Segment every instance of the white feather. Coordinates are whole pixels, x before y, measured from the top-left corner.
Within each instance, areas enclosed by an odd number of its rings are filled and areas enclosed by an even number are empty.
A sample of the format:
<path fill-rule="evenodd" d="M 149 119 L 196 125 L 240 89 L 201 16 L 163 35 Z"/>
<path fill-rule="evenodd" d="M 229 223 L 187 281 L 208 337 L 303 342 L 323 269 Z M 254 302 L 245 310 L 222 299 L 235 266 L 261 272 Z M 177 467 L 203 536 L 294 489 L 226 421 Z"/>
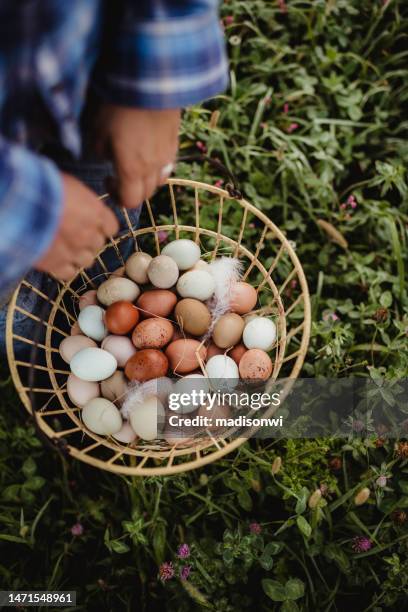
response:
<path fill-rule="evenodd" d="M 230 299 L 232 286 L 241 279 L 242 271 L 242 263 L 236 258 L 223 256 L 214 260 L 209 266 L 209 271 L 212 275 L 215 281 L 215 291 L 213 297 L 207 301 L 207 305 L 210 311 L 212 319 L 211 326 L 206 334 L 206 338 L 210 336 L 217 321 L 221 316 L 230 310 Z"/>

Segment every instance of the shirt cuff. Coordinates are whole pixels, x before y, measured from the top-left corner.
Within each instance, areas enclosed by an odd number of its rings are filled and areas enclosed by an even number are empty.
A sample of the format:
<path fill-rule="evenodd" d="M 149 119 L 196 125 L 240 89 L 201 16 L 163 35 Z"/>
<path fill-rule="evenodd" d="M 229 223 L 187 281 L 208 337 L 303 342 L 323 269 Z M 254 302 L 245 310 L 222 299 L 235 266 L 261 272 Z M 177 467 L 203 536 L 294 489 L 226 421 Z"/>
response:
<path fill-rule="evenodd" d="M 60 174 L 57 168 L 52 162 L 17 145 L 7 145 L 3 140 L 0 144 L 0 264 L 1 268 L 0 281 L 0 294 L 4 294 L 17 284 L 26 273 L 41 257 L 48 249 L 57 231 L 62 214 L 63 202 L 63 188 Z"/>
<path fill-rule="evenodd" d="M 228 84 L 228 69 L 223 32 L 220 26 L 218 13 L 215 9 L 190 16 L 180 16 L 169 19 L 146 21 L 122 28 L 120 34 L 113 42 L 109 57 L 105 56 L 96 75 L 94 83 L 98 94 L 107 101 L 115 104 L 153 109 L 181 108 L 197 103 L 224 91 Z"/>

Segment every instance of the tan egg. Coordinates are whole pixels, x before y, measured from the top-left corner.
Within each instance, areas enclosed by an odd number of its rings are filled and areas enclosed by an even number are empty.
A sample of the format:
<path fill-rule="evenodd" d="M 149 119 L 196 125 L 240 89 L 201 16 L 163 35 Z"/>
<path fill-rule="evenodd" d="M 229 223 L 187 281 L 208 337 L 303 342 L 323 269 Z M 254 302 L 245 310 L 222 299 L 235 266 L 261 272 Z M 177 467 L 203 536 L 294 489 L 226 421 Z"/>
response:
<path fill-rule="evenodd" d="M 121 370 L 117 370 L 114 374 L 100 383 L 101 391 L 102 396 L 107 399 L 120 405 L 123 403 L 126 398 L 127 390 L 127 381 L 124 374 Z"/>
<path fill-rule="evenodd" d="M 171 257 L 164 255 L 158 255 L 151 261 L 147 269 L 147 275 L 150 281 L 156 288 L 167 289 L 175 285 L 179 276 L 179 270 L 176 262 Z"/>
<path fill-rule="evenodd" d="M 140 291 L 138 285 L 128 278 L 123 278 L 116 276 L 112 276 L 98 287 L 97 294 L 97 298 L 103 305 L 108 306 L 118 301 L 124 301 L 133 302 L 138 298 Z"/>
<path fill-rule="evenodd" d="M 124 444 L 131 444 L 137 440 L 137 435 L 128 421 L 124 421 L 121 429 L 116 433 L 111 436 L 116 439 L 116 440 Z"/>
<path fill-rule="evenodd" d="M 272 373 L 273 367 L 272 361 L 267 353 L 260 349 L 249 349 L 242 357 L 239 363 L 239 370 L 241 378 L 248 380 L 265 380 L 269 379 Z"/>
<path fill-rule="evenodd" d="M 98 304 L 97 297 L 97 291 L 95 290 L 89 290 L 82 294 L 79 298 L 78 305 L 80 310 L 81 310 L 87 306 L 92 305 L 96 305 Z"/>
<path fill-rule="evenodd" d="M 146 284 L 149 280 L 147 274 L 147 269 L 149 265 L 152 260 L 152 256 L 147 253 L 141 252 L 134 252 L 127 260 L 125 266 L 125 270 L 128 277 L 132 280 L 139 284 Z"/>
<path fill-rule="evenodd" d="M 112 273 L 113 276 L 122 277 L 125 275 L 125 266 L 120 266 L 122 267 L 119 267 L 115 270 Z"/>
<path fill-rule="evenodd" d="M 83 335 L 80 327 L 77 321 L 75 321 L 75 323 L 71 326 L 70 331 L 70 335 L 72 336 Z"/>
<path fill-rule="evenodd" d="M 74 405 L 81 408 L 90 400 L 99 397 L 100 393 L 99 383 L 95 382 L 90 382 L 81 380 L 73 374 L 69 374 L 67 381 L 67 393 L 69 398 Z"/>
<path fill-rule="evenodd" d="M 157 349 L 147 348 L 138 351 L 135 355 L 130 358 L 125 367 L 125 374 L 129 380 L 136 380 L 140 382 L 144 382 L 152 379 L 166 376 L 168 368 L 168 360 L 165 354 Z"/>
<path fill-rule="evenodd" d="M 237 313 L 227 313 L 220 317 L 214 327 L 212 337 L 215 344 L 220 348 L 228 348 L 235 345 L 240 341 L 244 327 L 244 320 Z"/>
<path fill-rule="evenodd" d="M 243 343 L 240 343 L 234 347 L 233 348 L 228 354 L 235 362 L 236 362 L 238 366 L 242 357 L 247 351 L 248 350 Z"/>
<path fill-rule="evenodd" d="M 136 353 L 136 349 L 129 337 L 123 336 L 113 335 L 109 335 L 102 341 L 101 348 L 105 350 L 113 355 L 117 361 L 118 368 L 123 368 L 126 364 L 130 357 Z"/>
<path fill-rule="evenodd" d="M 224 353 L 224 349 L 219 348 L 217 345 L 212 342 L 207 346 L 207 357 L 206 355 L 207 360 L 214 356 L 215 355 L 223 355 Z"/>
<path fill-rule="evenodd" d="M 211 323 L 211 315 L 207 306 L 198 300 L 190 298 L 179 300 L 175 308 L 175 317 L 182 330 L 195 336 L 200 336 L 207 332 Z"/>
<path fill-rule="evenodd" d="M 96 342 L 90 338 L 86 336 L 77 334 L 79 335 L 74 335 L 64 338 L 59 346 L 59 351 L 62 358 L 66 363 L 70 363 L 70 362 L 76 353 L 83 349 L 91 347 L 97 347 Z"/>
<path fill-rule="evenodd" d="M 144 320 L 136 326 L 132 334 L 132 343 L 139 349 L 150 348 L 154 348 L 158 349 L 163 347 L 170 342 L 174 331 L 173 326 L 170 321 L 159 318 L 150 318 Z"/>
<path fill-rule="evenodd" d="M 145 318 L 154 317 L 167 317 L 171 313 L 177 302 L 177 298 L 176 294 L 168 290 L 162 289 L 154 289 L 143 292 L 137 301 L 137 306 L 140 310 L 140 314 Z"/>
<path fill-rule="evenodd" d="M 200 345 L 199 341 L 192 339 L 180 339 L 170 343 L 165 352 L 170 364 L 170 366 L 174 373 L 182 374 L 185 373 L 190 373 L 199 367 L 199 361 L 197 355 L 199 355 L 203 361 L 205 360 L 207 351 L 205 347 Z"/>
<path fill-rule="evenodd" d="M 254 308 L 257 302 L 257 293 L 254 287 L 248 283 L 242 281 L 234 284 L 231 290 L 230 301 L 230 307 L 231 311 L 241 315 L 248 313 Z"/>
<path fill-rule="evenodd" d="M 216 432 L 220 434 L 229 427 L 220 423 L 217 424 L 217 419 L 227 419 L 231 417 L 231 410 L 230 406 L 220 403 L 215 403 L 211 409 L 207 409 L 208 405 L 204 405 L 199 408 L 197 413 L 199 416 L 208 417 L 211 419 L 211 425 L 205 428 L 212 432 Z"/>

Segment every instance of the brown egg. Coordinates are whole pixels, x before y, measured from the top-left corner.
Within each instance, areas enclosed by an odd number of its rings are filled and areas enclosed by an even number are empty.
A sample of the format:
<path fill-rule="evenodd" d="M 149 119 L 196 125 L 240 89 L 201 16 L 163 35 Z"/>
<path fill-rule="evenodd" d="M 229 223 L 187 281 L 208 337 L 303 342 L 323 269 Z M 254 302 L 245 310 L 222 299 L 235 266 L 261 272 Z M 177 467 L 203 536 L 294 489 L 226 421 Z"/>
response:
<path fill-rule="evenodd" d="M 200 345 L 199 341 L 191 339 L 180 339 L 173 342 L 167 347 L 165 352 L 170 362 L 170 366 L 174 372 L 180 374 L 189 373 L 199 367 L 199 361 L 197 357 L 197 352 L 201 359 L 205 360 L 207 351 L 205 347 Z"/>
<path fill-rule="evenodd" d="M 200 406 L 197 413 L 200 416 L 209 417 L 211 420 L 211 425 L 202 429 L 208 429 L 209 431 L 221 433 L 221 432 L 228 428 L 224 425 L 217 425 L 216 419 L 226 419 L 230 418 L 231 414 L 231 410 L 229 406 L 225 404 L 219 403 L 215 403 L 212 409 L 208 410 L 206 405 Z"/>
<path fill-rule="evenodd" d="M 124 401 L 126 397 L 127 391 L 127 382 L 123 372 L 120 370 L 116 370 L 110 377 L 100 382 L 101 394 L 104 398 L 116 403 L 117 405 L 121 405 Z"/>
<path fill-rule="evenodd" d="M 174 329 L 172 323 L 166 319 L 156 318 L 148 318 L 139 323 L 134 330 L 132 336 L 132 341 L 136 347 L 140 349 L 149 348 L 161 348 L 168 344 L 172 338 Z"/>
<path fill-rule="evenodd" d="M 239 365 L 239 370 L 241 378 L 248 380 L 268 380 L 272 374 L 273 364 L 268 354 L 264 351 L 260 349 L 250 349 L 242 356 Z"/>
<path fill-rule="evenodd" d="M 220 348 L 228 348 L 235 345 L 240 341 L 244 327 L 244 321 L 238 314 L 232 313 L 227 313 L 220 317 L 214 327 L 212 338 L 215 344 Z"/>
<path fill-rule="evenodd" d="M 172 311 L 177 302 L 177 296 L 171 291 L 163 289 L 154 289 L 143 292 L 137 301 L 137 306 L 141 309 L 141 313 L 144 318 L 148 318 L 157 316 L 162 317 L 167 317 Z"/>
<path fill-rule="evenodd" d="M 131 380 L 137 380 L 141 382 L 161 377 L 166 375 L 168 368 L 168 359 L 164 353 L 156 349 L 149 348 L 138 351 L 135 355 L 130 358 L 125 367 L 125 375 Z"/>
<path fill-rule="evenodd" d="M 235 361 L 238 366 L 242 357 L 247 351 L 248 350 L 243 343 L 239 343 L 228 353 L 228 357 L 229 356 Z"/>
<path fill-rule="evenodd" d="M 139 320 L 139 310 L 131 302 L 125 301 L 117 301 L 108 307 L 105 314 L 105 322 L 106 326 L 111 333 L 117 335 L 124 335 L 131 331 L 137 324 Z"/>
<path fill-rule="evenodd" d="M 233 287 L 231 291 L 230 304 L 231 311 L 241 315 L 250 312 L 255 306 L 257 302 L 257 292 L 253 286 L 246 282 L 237 282 Z"/>
<path fill-rule="evenodd" d="M 206 358 L 207 360 L 216 355 L 220 355 L 224 354 L 225 351 L 212 342 L 207 346 L 207 354 Z"/>
<path fill-rule="evenodd" d="M 211 315 L 209 310 L 205 304 L 198 300 L 190 298 L 185 298 L 178 302 L 175 308 L 175 316 L 180 326 L 184 331 L 193 335 L 194 336 L 202 336 L 208 329 L 211 322 Z"/>
<path fill-rule="evenodd" d="M 97 291 L 95 290 L 88 290 L 83 294 L 79 297 L 78 306 L 79 306 L 79 310 L 83 310 L 86 306 L 91 305 L 96 305 L 98 304 L 97 297 Z"/>
<path fill-rule="evenodd" d="M 193 337 L 191 335 L 184 332 L 177 326 L 174 327 L 174 332 L 171 340 L 172 342 L 179 339 L 185 338 L 189 338 Z"/>

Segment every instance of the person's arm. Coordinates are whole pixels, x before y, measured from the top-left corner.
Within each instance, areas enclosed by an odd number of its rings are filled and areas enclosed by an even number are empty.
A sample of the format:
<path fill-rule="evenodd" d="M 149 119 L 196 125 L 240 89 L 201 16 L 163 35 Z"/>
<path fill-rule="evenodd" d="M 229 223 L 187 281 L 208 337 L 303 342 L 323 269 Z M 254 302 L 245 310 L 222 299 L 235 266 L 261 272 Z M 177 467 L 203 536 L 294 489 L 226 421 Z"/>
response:
<path fill-rule="evenodd" d="M 61 279 L 69 279 L 78 267 L 92 263 L 96 251 L 102 247 L 106 237 L 116 233 L 118 225 L 113 213 L 87 188 L 74 178 L 60 173 L 58 169 L 51 161 L 16 144 L 12 144 L 0 136 L 0 296 L 5 296 L 25 274 L 32 267 L 51 273 Z"/>
<path fill-rule="evenodd" d="M 112 152 L 117 171 L 119 196 L 123 205 L 133 208 L 152 195 L 154 191 L 167 177 L 163 170 L 170 167 L 176 156 L 181 108 L 196 103 L 219 93 L 226 88 L 228 81 L 228 70 L 223 35 L 219 21 L 217 0 L 118 0 L 114 5 L 115 15 L 111 15 L 110 29 L 103 46 L 103 50 L 94 79 L 94 86 L 100 98 L 105 101 L 98 124 L 96 148 L 100 151 L 106 149 Z"/>

